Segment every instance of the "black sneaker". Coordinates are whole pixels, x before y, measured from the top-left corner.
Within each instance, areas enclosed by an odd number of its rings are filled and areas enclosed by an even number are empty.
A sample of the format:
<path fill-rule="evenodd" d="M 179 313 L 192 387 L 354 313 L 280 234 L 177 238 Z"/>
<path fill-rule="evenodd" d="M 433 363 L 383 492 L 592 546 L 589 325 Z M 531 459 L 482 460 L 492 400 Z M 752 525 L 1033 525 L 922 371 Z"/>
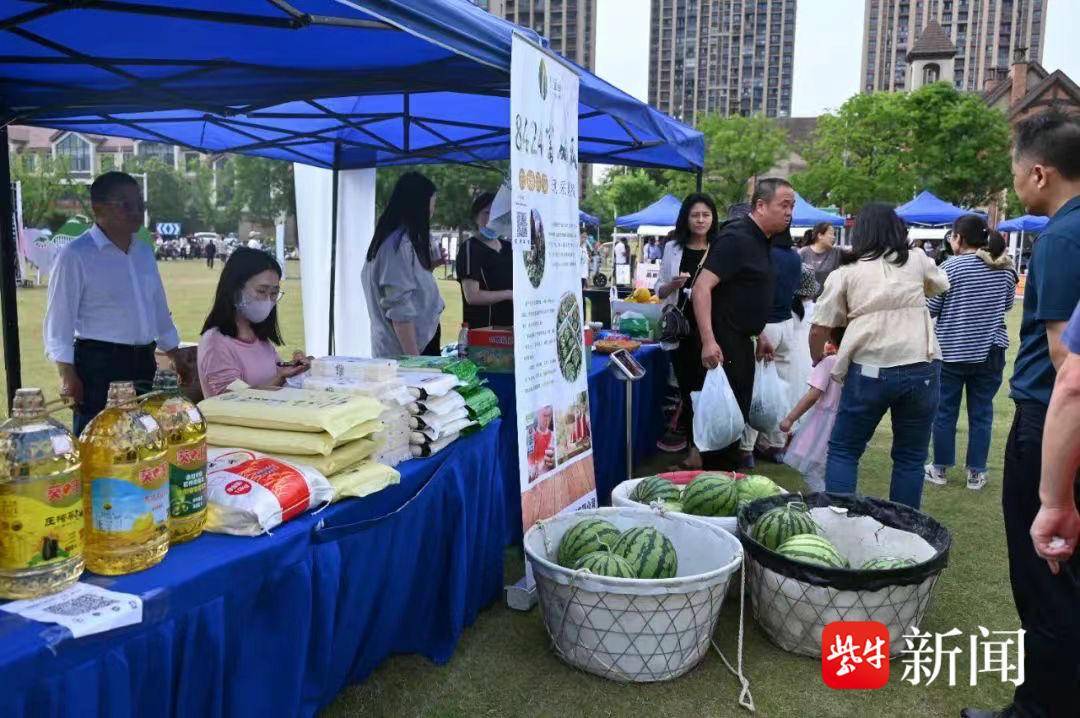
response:
<path fill-rule="evenodd" d="M 659 450 L 668 453 L 678 453 L 686 450 L 689 445 L 685 436 L 670 429 L 658 440 L 656 445 Z"/>

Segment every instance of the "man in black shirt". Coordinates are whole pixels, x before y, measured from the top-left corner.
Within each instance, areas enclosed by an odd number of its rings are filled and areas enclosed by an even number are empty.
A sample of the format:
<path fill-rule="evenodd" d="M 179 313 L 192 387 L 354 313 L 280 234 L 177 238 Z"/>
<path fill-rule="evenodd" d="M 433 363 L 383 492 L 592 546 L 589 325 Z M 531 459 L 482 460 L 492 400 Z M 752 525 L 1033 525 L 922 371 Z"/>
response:
<path fill-rule="evenodd" d="M 722 365 L 744 418 L 748 419 L 753 387 L 755 364 L 754 336 L 758 337 L 756 358 L 771 359 L 773 347 L 762 334 L 773 304 L 774 275 L 770 254 L 770 237 L 787 229 L 790 224 L 794 203 L 794 191 L 786 179 L 768 178 L 757 182 L 751 201 L 750 215 L 729 222 L 723 226 L 711 246 L 706 261 L 692 289 L 692 304 L 702 343 L 702 362 L 708 370 Z M 740 444 L 737 440 L 722 451 L 702 452 L 705 469 L 734 470 L 741 467 Z"/>

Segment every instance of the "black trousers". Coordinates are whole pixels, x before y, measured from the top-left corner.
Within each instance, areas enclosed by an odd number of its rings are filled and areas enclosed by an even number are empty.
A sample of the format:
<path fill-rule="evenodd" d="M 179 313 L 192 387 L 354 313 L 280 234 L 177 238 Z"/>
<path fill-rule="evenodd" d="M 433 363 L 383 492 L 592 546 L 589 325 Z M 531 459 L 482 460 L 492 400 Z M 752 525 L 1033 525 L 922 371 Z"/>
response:
<path fill-rule="evenodd" d="M 422 349 L 421 354 L 423 356 L 441 356 L 441 326 L 437 326 L 434 336 L 426 346 Z"/>
<path fill-rule="evenodd" d="M 1072 717 L 1080 714 L 1080 554 L 1075 554 L 1056 577 L 1051 573 L 1046 562 L 1035 553 L 1029 531 L 1040 506 L 1038 491 L 1041 469 L 1042 436 L 1047 407 L 1038 402 L 1018 401 L 1005 452 L 1002 503 L 1009 560 L 1010 577 L 1014 600 L 1025 634 L 1025 682 L 1015 689 L 1014 709 L 1017 716 L 1045 718 Z"/>
<path fill-rule="evenodd" d="M 755 350 L 752 337 L 741 333 L 726 325 L 714 323 L 714 334 L 724 356 L 724 370 L 742 413 L 745 422 L 748 419 L 752 396 L 755 371 Z M 704 469 L 734 471 L 740 468 L 740 440 L 738 437 L 731 445 L 722 450 L 702 453 L 703 465 Z"/>
<path fill-rule="evenodd" d="M 75 407 L 73 421 L 74 433 L 78 436 L 89 422 L 105 408 L 109 383 L 115 381 L 134 381 L 137 393 L 146 393 L 151 389 L 156 367 L 154 344 L 138 347 L 81 339 L 75 342 L 74 363 L 76 373 L 83 385 L 83 402 Z"/>
<path fill-rule="evenodd" d="M 702 345 L 695 326 L 690 335 L 681 339 L 679 345 L 672 353 L 673 368 L 679 388 L 681 405 L 677 427 L 687 432 L 687 442 L 693 443 L 693 408 L 690 393 L 702 390 L 705 374 L 705 370 L 701 360 Z"/>
<path fill-rule="evenodd" d="M 215 254 L 206 254 L 206 261 L 208 268 L 212 269 L 214 268 Z"/>

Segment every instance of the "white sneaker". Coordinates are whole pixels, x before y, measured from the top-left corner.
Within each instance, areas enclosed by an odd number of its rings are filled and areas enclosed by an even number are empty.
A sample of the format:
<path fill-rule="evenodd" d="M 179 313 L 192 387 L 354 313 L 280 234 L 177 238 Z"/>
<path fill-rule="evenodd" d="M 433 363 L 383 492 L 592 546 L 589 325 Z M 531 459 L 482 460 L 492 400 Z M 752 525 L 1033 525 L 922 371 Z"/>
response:
<path fill-rule="evenodd" d="M 979 472 L 969 469 L 967 471 L 967 488 L 973 490 L 979 490 L 986 486 L 988 482 L 988 473 L 984 471 Z"/>
<path fill-rule="evenodd" d="M 942 486 L 946 485 L 945 469 L 932 464 L 927 464 L 924 468 L 924 481 L 937 485 Z"/>

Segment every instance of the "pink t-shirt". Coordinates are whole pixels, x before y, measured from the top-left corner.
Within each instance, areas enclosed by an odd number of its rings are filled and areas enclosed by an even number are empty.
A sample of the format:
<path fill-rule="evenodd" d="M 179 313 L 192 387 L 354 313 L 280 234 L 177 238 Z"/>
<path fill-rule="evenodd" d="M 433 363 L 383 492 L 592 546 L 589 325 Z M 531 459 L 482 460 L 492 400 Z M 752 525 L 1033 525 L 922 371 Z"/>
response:
<path fill-rule="evenodd" d="M 276 363 L 279 359 L 276 349 L 269 341 L 259 340 L 250 343 L 221 334 L 218 329 L 212 328 L 203 334 L 199 342 L 197 363 L 202 390 L 205 397 L 215 396 L 225 391 L 229 384 L 238 379 L 251 386 L 265 386 L 273 383 L 277 375 Z"/>
<path fill-rule="evenodd" d="M 837 361 L 836 354 L 823 357 L 819 363 L 813 368 L 807 381 L 808 385 L 819 390 L 824 393 L 815 406 L 825 410 L 836 411 L 838 407 L 842 390 L 842 384 L 832 378 L 831 372 Z"/>

